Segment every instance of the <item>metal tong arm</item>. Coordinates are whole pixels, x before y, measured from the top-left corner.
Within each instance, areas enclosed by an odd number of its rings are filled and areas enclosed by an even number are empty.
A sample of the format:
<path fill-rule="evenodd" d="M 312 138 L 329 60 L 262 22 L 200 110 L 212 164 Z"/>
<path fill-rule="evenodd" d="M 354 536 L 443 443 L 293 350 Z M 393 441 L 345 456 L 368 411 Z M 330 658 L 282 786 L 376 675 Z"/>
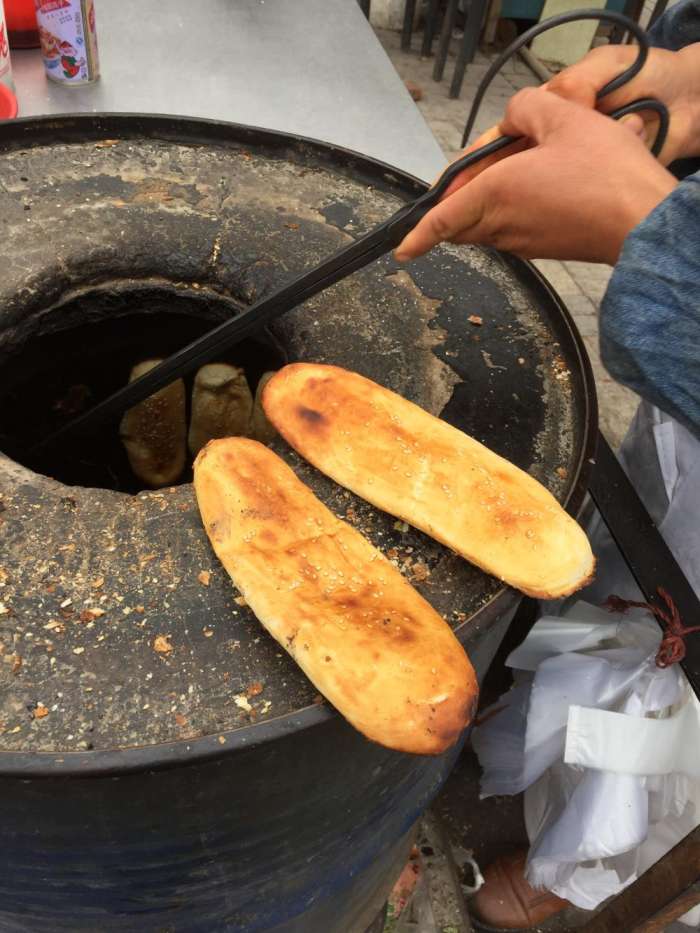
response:
<path fill-rule="evenodd" d="M 90 410 L 41 440 L 29 453 L 41 452 L 68 435 L 83 431 L 90 425 L 95 425 L 122 413 L 178 378 L 209 362 L 228 348 L 296 306 L 395 248 L 429 211 L 438 203 L 454 180 L 466 169 L 517 141 L 519 137 L 503 136 L 462 156 L 448 166 L 433 186 L 415 200 L 401 208 L 391 217 L 372 231 L 312 269 L 255 304 L 238 316 L 220 325 L 174 354 L 143 376 L 114 393 Z M 614 119 L 643 110 L 655 110 L 661 122 L 651 154 L 658 155 L 665 141 L 669 123 L 668 109 L 661 102 L 653 99 L 640 99 L 614 111 L 610 116 Z M 632 67 L 606 86 L 605 93 L 622 84 L 640 69 L 646 56 L 646 47 L 640 43 L 640 55 Z"/>

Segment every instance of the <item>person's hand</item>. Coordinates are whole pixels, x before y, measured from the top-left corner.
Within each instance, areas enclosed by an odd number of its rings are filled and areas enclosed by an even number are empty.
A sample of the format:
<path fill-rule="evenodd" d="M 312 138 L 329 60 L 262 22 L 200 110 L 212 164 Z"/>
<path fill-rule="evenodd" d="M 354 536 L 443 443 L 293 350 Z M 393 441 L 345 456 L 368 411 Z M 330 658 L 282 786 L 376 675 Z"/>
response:
<path fill-rule="evenodd" d="M 615 263 L 626 235 L 674 189 L 677 180 L 651 156 L 639 136 L 601 114 L 542 89 L 525 89 L 512 97 L 499 130 L 504 134 L 527 137 L 529 147 L 492 163 L 465 183 L 460 176 L 440 203 L 426 215 L 397 248 L 395 255 L 400 262 L 420 255 L 441 241 L 484 244 L 528 258 L 573 259 Z"/>
<path fill-rule="evenodd" d="M 610 81 L 631 65 L 637 55 L 637 48 L 629 45 L 608 45 L 593 50 L 580 61 L 552 78 L 545 86 L 549 90 L 571 101 L 608 113 L 640 98 L 649 97 L 658 99 L 668 107 L 670 118 L 669 134 L 658 159 L 665 165 L 678 158 L 700 154 L 700 43 L 695 43 L 677 52 L 655 49 L 650 50 L 646 63 L 638 75 L 618 90 L 597 101 L 596 94 Z M 653 144 L 658 128 L 658 117 L 651 111 L 623 119 L 642 134 L 649 146 Z"/>

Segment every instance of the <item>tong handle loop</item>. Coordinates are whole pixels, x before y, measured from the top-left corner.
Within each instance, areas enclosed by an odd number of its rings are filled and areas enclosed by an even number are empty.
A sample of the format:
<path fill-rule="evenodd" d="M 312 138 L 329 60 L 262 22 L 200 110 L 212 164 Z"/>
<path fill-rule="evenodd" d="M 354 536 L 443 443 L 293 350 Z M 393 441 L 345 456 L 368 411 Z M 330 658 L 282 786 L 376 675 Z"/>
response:
<path fill-rule="evenodd" d="M 398 245 L 404 237 L 442 198 L 452 183 L 463 171 L 482 160 L 498 152 L 522 138 L 511 136 L 501 136 L 487 144 L 462 156 L 447 166 L 434 185 L 423 195 L 397 212 L 388 225 L 388 234 L 394 245 Z M 630 114 L 648 110 L 655 112 L 659 118 L 659 126 L 651 151 L 651 155 L 658 156 L 665 142 L 668 132 L 670 117 L 667 107 L 660 101 L 653 98 L 640 98 L 610 113 L 611 118 L 617 120 Z"/>

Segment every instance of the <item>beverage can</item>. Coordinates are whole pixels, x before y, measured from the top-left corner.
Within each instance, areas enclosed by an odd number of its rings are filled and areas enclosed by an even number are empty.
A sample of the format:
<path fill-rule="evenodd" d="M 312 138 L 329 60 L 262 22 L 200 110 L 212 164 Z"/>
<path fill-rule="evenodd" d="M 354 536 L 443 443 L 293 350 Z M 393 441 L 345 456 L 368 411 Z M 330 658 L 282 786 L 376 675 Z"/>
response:
<path fill-rule="evenodd" d="M 4 84 L 14 91 L 14 84 L 12 76 L 8 35 L 5 19 L 2 0 L 0 0 L 0 83 Z"/>
<path fill-rule="evenodd" d="M 4 0 L 6 26 L 11 49 L 39 48 L 40 44 L 36 19 L 35 4 L 34 0 Z"/>
<path fill-rule="evenodd" d="M 94 0 L 35 0 L 36 12 L 43 59 L 47 75 L 50 79 L 68 86 L 82 85 L 97 80 L 99 76 L 99 65 L 95 25 Z"/>

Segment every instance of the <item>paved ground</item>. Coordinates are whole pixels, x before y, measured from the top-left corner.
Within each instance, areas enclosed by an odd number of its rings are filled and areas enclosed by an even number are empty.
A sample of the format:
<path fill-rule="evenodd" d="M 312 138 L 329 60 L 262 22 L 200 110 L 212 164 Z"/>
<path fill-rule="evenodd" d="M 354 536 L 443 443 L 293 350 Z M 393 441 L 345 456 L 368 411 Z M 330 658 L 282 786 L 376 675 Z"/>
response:
<path fill-rule="evenodd" d="M 581 332 L 591 360 L 598 388 L 601 427 L 612 444 L 618 445 L 637 405 L 637 396 L 613 381 L 602 366 L 599 354 L 597 312 L 610 275 L 609 267 L 585 263 L 544 260 L 536 263 L 566 304 Z M 419 52 L 421 36 L 414 33 L 412 52 L 403 52 L 400 48 L 400 34 L 378 29 L 377 34 L 402 79 L 418 85 L 423 90 L 423 98 L 417 105 L 448 158 L 458 155 L 462 131 L 474 92 L 490 61 L 488 56 L 479 51 L 474 63 L 467 68 L 461 99 L 452 101 L 447 95 L 453 68 L 453 57 L 448 61 L 443 82 L 437 83 L 432 80 L 433 59 L 421 59 Z M 499 121 L 508 98 L 519 89 L 540 82 L 517 57 L 506 65 L 502 74 L 495 78 L 483 102 L 472 138 Z"/>

